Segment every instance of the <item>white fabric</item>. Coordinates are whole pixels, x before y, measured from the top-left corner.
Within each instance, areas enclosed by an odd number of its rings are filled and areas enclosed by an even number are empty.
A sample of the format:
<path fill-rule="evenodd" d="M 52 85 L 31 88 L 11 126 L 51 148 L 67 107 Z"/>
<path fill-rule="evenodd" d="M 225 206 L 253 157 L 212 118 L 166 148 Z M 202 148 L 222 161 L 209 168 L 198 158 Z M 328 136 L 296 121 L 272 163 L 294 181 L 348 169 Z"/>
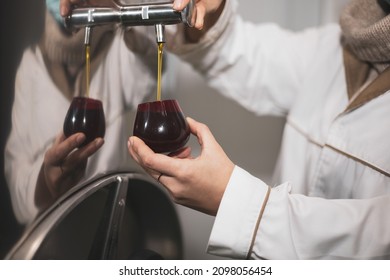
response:
<path fill-rule="evenodd" d="M 19 222 L 25 224 L 31 222 L 38 212 L 34 202 L 35 186 L 38 174 L 42 164 L 44 155 L 62 129 L 64 119 L 70 103 L 53 82 L 45 65 L 40 48 L 32 47 L 25 51 L 17 73 L 15 87 L 15 99 L 12 112 L 12 129 L 7 143 L 5 155 L 5 169 L 7 181 L 10 191 L 14 212 Z M 157 51 L 149 54 L 146 50 L 153 45 L 138 46 L 142 54 L 130 51 L 124 42 L 124 31 L 117 32 L 106 55 L 95 73 L 91 78 L 90 91 L 90 97 L 102 100 L 106 121 L 105 143 L 100 150 L 89 159 L 85 175 L 81 182 L 101 174 L 114 171 L 129 171 L 138 169 L 127 151 L 127 139 L 132 133 L 134 119 L 130 118 L 132 110 L 149 94 L 155 92 L 155 79 L 154 70 L 148 62 L 156 60 Z M 77 82 L 84 82 L 82 74 L 84 70 L 80 70 Z M 139 38 L 133 38 L 139 45 L 148 42 Z M 148 54 L 153 56 L 145 59 Z"/>
<path fill-rule="evenodd" d="M 282 29 L 272 24 L 255 25 L 244 21 L 235 13 L 236 2 L 228 0 L 220 20 L 198 45 L 184 44 L 178 35 L 171 48 L 204 75 L 210 85 L 226 96 L 235 100 L 243 106 L 258 115 L 266 114 L 283 116 L 287 118 L 274 184 L 257 232 L 253 233 L 267 188 L 265 183 L 236 166 L 228 185 L 215 220 L 208 247 L 210 253 L 233 258 L 245 258 L 248 253 L 252 234 L 256 236 L 251 258 L 278 259 L 375 259 L 390 258 L 390 224 L 387 216 L 390 210 L 390 97 L 388 92 L 350 113 L 343 113 L 348 103 L 339 27 L 335 24 L 296 33 Z"/>

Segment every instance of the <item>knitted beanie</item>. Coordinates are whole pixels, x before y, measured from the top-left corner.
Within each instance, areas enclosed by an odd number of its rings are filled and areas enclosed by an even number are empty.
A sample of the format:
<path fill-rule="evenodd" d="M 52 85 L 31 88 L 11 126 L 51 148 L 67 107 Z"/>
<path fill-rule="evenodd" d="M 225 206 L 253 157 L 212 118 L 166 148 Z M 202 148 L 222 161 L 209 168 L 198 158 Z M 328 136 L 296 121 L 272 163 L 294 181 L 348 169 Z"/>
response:
<path fill-rule="evenodd" d="M 359 59 L 374 64 L 381 64 L 388 65 L 390 62 L 390 15 L 386 8 L 382 8 L 384 4 L 378 3 L 383 0 L 353 0 L 347 4 L 340 17 L 340 23 L 343 34 L 343 38 L 344 42 Z"/>

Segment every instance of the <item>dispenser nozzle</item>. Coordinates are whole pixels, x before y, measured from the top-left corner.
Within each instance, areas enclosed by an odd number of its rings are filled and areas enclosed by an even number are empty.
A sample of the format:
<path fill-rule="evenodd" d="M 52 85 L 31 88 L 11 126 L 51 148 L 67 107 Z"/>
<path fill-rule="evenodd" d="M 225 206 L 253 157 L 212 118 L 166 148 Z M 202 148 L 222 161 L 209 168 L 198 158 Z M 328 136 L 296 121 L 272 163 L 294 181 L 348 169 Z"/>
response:
<path fill-rule="evenodd" d="M 85 29 L 84 44 L 86 45 L 90 45 L 91 39 L 91 28 L 92 30 L 91 26 L 86 26 Z"/>
<path fill-rule="evenodd" d="M 157 43 L 165 43 L 165 34 L 164 29 L 165 31 L 165 26 L 162 24 L 157 24 L 155 25 L 156 39 Z"/>

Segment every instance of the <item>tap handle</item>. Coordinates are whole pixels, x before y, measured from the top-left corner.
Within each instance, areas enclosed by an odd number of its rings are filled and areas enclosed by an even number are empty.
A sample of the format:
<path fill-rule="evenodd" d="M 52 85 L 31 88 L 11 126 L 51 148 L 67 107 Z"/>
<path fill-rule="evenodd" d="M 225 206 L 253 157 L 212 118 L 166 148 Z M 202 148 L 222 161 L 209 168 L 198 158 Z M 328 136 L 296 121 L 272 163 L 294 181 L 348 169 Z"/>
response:
<path fill-rule="evenodd" d="M 195 0 L 191 0 L 183 10 L 181 13 L 182 17 L 182 22 L 186 24 L 187 26 L 192 27 L 193 27 L 196 14 L 195 4 Z"/>

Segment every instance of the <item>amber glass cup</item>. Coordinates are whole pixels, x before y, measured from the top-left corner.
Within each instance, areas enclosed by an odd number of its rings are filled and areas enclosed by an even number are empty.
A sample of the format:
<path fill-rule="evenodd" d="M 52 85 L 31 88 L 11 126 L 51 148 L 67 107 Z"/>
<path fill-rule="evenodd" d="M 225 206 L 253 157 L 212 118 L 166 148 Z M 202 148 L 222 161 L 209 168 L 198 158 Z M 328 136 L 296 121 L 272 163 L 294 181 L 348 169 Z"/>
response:
<path fill-rule="evenodd" d="M 68 137 L 73 134 L 80 132 L 84 132 L 86 139 L 81 146 L 81 147 L 86 145 L 91 142 L 98 137 L 104 137 L 105 133 L 105 117 L 103 109 L 102 102 L 98 100 L 86 97 L 74 97 L 71 103 L 65 118 L 63 129 L 64 135 Z"/>
<path fill-rule="evenodd" d="M 174 152 L 183 147 L 188 142 L 190 135 L 190 131 L 189 126 L 180 107 L 178 102 L 175 100 L 161 100 L 163 101 L 158 101 L 142 103 L 138 105 L 136 116 L 133 129 L 133 135 L 138 137 L 144 141 L 155 153 L 169 153 Z"/>

